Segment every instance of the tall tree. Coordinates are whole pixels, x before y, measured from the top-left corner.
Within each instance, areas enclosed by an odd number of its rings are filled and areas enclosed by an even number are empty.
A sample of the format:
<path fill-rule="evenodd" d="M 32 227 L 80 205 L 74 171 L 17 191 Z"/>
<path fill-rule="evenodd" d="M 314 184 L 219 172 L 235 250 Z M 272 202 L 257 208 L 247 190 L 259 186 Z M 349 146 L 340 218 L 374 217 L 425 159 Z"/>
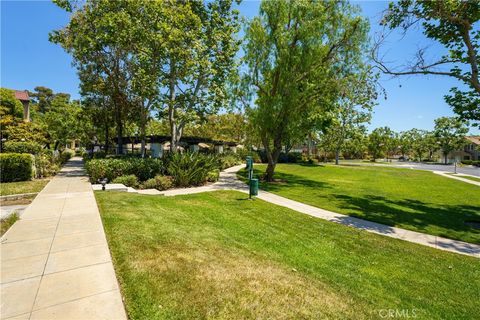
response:
<path fill-rule="evenodd" d="M 334 110 L 335 116 L 331 125 L 326 128 L 326 133 L 332 137 L 335 155 L 335 162 L 338 166 L 340 154 L 344 147 L 346 141 L 359 134 L 364 134 L 366 131 L 365 123 L 369 122 L 371 117 L 371 111 L 374 105 L 374 100 L 376 97 L 376 91 L 374 85 L 374 79 L 372 79 L 372 74 L 368 68 L 359 70 L 354 74 L 347 75 L 339 81 L 341 84 L 338 98 Z"/>
<path fill-rule="evenodd" d="M 144 1 L 116 1 L 112 0 L 86 1 L 81 7 L 75 7 L 76 1 L 60 0 L 56 4 L 68 11 L 74 11 L 68 24 L 64 29 L 53 31 L 50 35 L 50 41 L 60 44 L 68 53 L 72 54 L 74 63 L 77 68 L 81 84 L 82 95 L 86 98 L 90 97 L 107 96 L 113 105 L 114 118 L 116 124 L 118 153 L 123 153 L 123 131 L 126 119 L 139 104 L 148 98 L 142 96 L 137 89 L 143 87 L 139 85 L 142 78 L 150 79 L 150 77 L 143 77 L 142 68 L 138 66 L 141 59 L 137 53 L 140 47 L 139 42 L 143 43 L 144 39 L 140 26 L 145 26 L 146 21 L 138 18 L 143 13 L 150 10 L 141 10 L 151 3 L 155 6 L 156 2 Z M 145 84 L 147 88 L 151 88 L 151 84 Z"/>
<path fill-rule="evenodd" d="M 468 132 L 468 128 L 467 124 L 463 121 L 457 118 L 453 117 L 442 117 L 435 120 L 435 124 L 434 135 L 444 157 L 444 163 L 447 164 L 448 162 L 448 155 L 450 152 L 460 148 L 465 144 L 465 136 Z"/>
<path fill-rule="evenodd" d="M 407 66 L 399 69 L 388 66 L 380 59 L 378 54 L 379 44 L 374 52 L 374 58 L 377 62 L 380 69 L 389 74 L 396 75 L 410 75 L 415 74 L 448 76 L 457 79 L 466 87 L 465 92 L 455 87 L 450 90 L 451 95 L 446 95 L 445 99 L 459 116 L 464 119 L 477 121 L 477 126 L 480 119 L 480 88 L 479 71 L 480 57 L 478 51 L 480 47 L 480 29 L 478 24 L 480 19 L 480 2 L 476 0 L 453 0 L 443 1 L 417 0 L 401 0 L 395 3 L 390 3 L 388 10 L 383 18 L 382 23 L 391 29 L 400 28 L 405 32 L 409 29 L 419 25 L 427 38 L 437 41 L 448 49 L 448 54 L 438 57 L 434 60 L 428 60 L 429 55 L 425 49 L 418 49 L 415 60 Z"/>
<path fill-rule="evenodd" d="M 401 140 L 406 142 L 410 147 L 409 147 L 414 156 L 418 161 L 422 161 L 424 153 L 428 151 L 426 147 L 426 139 L 427 131 L 414 128 L 409 130 L 402 133 L 402 138 Z"/>
<path fill-rule="evenodd" d="M 274 171 L 282 148 L 290 142 L 305 138 L 315 127 L 319 127 L 326 118 L 325 111 L 332 109 L 336 96 L 335 71 L 338 71 L 343 63 L 357 63 L 365 44 L 368 25 L 363 18 L 354 16 L 357 10 L 345 1 L 262 1 L 260 8 L 260 15 L 251 21 L 246 30 L 245 58 L 247 69 L 244 79 L 256 98 L 254 107 L 250 108 L 249 115 L 253 125 L 266 151 L 268 162 L 265 178 L 268 182 L 273 180 Z"/>
<path fill-rule="evenodd" d="M 170 150 L 175 153 L 178 146 L 185 127 L 188 123 L 203 119 L 208 115 L 216 113 L 219 109 L 227 103 L 227 85 L 236 72 L 236 67 L 234 59 L 239 47 L 239 42 L 235 37 L 239 29 L 239 22 L 238 11 L 232 8 L 233 0 L 215 0 L 210 2 L 199 1 L 169 1 L 164 4 L 166 31 L 163 46 L 165 61 L 162 65 L 161 83 L 167 87 L 161 99 L 164 105 L 170 126 L 171 139 Z"/>
<path fill-rule="evenodd" d="M 385 155 L 388 157 L 388 153 L 392 150 L 392 139 L 393 131 L 388 127 L 381 127 L 375 129 L 370 133 L 368 143 L 368 149 L 373 160 L 374 161 L 379 158 Z"/>
<path fill-rule="evenodd" d="M 29 92 L 30 95 L 33 99 L 33 103 L 35 103 L 37 109 L 40 113 L 44 113 L 48 112 L 51 106 L 51 103 L 55 96 L 52 89 L 42 86 L 38 86 L 34 88 L 34 92 Z"/>

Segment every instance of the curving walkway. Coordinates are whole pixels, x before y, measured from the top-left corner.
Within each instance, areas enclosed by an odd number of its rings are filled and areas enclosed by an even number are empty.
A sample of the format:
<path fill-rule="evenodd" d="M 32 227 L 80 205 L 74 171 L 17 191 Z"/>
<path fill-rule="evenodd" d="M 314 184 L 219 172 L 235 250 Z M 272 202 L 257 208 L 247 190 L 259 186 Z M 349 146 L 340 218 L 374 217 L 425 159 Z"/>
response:
<path fill-rule="evenodd" d="M 262 200 L 319 218 L 374 233 L 419 244 L 443 250 L 475 257 L 480 258 L 480 245 L 463 242 L 399 228 L 385 225 L 333 212 L 292 200 L 264 191 L 259 191 L 258 198 Z M 178 189 L 168 190 L 160 193 L 163 195 L 171 196 L 219 190 L 235 190 L 248 193 L 248 188 L 246 184 L 237 179 L 236 174 L 245 165 L 239 165 L 225 170 L 221 172 L 219 181 L 213 185 L 194 188 Z"/>
<path fill-rule="evenodd" d="M 24 212 L 21 219 L 13 225 L 1 239 L 0 249 L 1 255 L 1 300 L 0 319 L 127 319 L 95 198 L 90 184 L 84 173 L 81 158 L 73 158 L 65 166 L 58 175 L 51 180 Z"/>

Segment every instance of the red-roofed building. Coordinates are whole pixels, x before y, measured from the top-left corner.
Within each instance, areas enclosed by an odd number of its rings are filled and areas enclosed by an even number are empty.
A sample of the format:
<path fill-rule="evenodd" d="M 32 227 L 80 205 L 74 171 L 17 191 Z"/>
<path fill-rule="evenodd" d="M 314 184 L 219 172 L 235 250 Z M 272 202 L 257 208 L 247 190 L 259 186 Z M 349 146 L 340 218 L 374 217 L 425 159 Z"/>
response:
<path fill-rule="evenodd" d="M 29 104 L 30 100 L 29 96 L 28 91 L 22 91 L 14 90 L 15 92 L 15 98 L 19 100 L 22 103 L 23 107 L 23 118 L 25 122 L 29 122 L 30 121 L 29 108 Z"/>

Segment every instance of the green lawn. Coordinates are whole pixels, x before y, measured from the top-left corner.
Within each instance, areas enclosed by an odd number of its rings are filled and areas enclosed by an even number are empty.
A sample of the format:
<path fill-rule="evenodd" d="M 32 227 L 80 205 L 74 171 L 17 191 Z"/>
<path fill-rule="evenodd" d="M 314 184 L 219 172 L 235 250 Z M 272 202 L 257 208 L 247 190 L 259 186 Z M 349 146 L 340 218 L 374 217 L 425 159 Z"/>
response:
<path fill-rule="evenodd" d="M 19 220 L 19 217 L 17 213 L 15 211 L 14 213 L 7 217 L 8 218 L 2 219 L 0 221 L 0 236 L 4 234 L 15 222 Z"/>
<path fill-rule="evenodd" d="M 406 310 L 417 315 L 417 319 L 472 319 L 480 314 L 480 306 L 477 302 L 480 285 L 480 259 L 451 253 L 373 234 L 319 219 L 258 200 L 248 201 L 245 194 L 232 191 L 218 191 L 185 196 L 165 197 L 109 192 L 95 192 L 116 270 L 130 319 L 324 319 L 365 319 L 380 318 L 386 309 Z"/>
<path fill-rule="evenodd" d="M 460 174 L 448 173 L 450 175 L 455 176 L 466 179 L 478 182 L 480 182 L 480 178 L 471 176 L 465 176 Z"/>
<path fill-rule="evenodd" d="M 25 181 L 20 182 L 16 182 L 0 183 L 0 196 L 17 194 L 32 193 L 36 193 L 41 191 L 50 180 L 44 179 L 39 180 Z"/>
<path fill-rule="evenodd" d="M 260 183 L 261 188 L 291 199 L 329 210 L 385 224 L 444 237 L 480 244 L 480 230 L 465 225 L 465 221 L 480 221 L 480 187 L 444 177 L 425 171 L 382 167 L 360 166 L 309 165 L 279 164 L 276 170 L 276 177 L 280 181 L 273 183 Z M 261 175 L 264 171 L 265 165 L 256 165 L 255 176 Z M 244 169 L 238 174 L 245 175 Z"/>

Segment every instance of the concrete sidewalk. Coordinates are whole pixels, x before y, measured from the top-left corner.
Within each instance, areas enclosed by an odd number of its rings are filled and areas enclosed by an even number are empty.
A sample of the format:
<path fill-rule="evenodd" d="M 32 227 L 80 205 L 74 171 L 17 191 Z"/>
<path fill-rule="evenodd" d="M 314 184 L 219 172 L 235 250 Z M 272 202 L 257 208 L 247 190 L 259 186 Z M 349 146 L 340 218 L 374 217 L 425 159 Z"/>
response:
<path fill-rule="evenodd" d="M 99 213 L 91 186 L 83 171 L 81 158 L 72 158 L 56 177 L 52 179 L 24 212 L 21 220 L 14 224 L 1 239 L 1 302 L 0 319 L 127 319 L 124 308 Z"/>
<path fill-rule="evenodd" d="M 444 177 L 453 179 L 461 181 L 475 185 L 480 186 L 480 182 L 478 181 L 471 180 L 467 178 L 464 178 L 460 175 L 454 175 L 440 171 L 433 171 L 433 173 L 440 175 Z M 476 176 L 472 176 L 470 177 L 474 177 Z M 466 175 L 469 176 L 471 175 Z"/>
<path fill-rule="evenodd" d="M 419 244 L 447 251 L 476 257 L 480 259 L 480 245 L 473 244 L 408 230 L 394 227 L 341 214 L 316 207 L 282 197 L 275 194 L 260 190 L 257 198 L 281 206 L 315 217 L 374 233 Z M 244 165 L 239 165 L 221 172 L 219 182 L 213 185 L 194 188 L 176 189 L 161 192 L 162 195 L 171 196 L 219 190 L 235 190 L 248 193 L 248 188 L 246 184 L 238 180 L 235 173 L 244 167 Z"/>

